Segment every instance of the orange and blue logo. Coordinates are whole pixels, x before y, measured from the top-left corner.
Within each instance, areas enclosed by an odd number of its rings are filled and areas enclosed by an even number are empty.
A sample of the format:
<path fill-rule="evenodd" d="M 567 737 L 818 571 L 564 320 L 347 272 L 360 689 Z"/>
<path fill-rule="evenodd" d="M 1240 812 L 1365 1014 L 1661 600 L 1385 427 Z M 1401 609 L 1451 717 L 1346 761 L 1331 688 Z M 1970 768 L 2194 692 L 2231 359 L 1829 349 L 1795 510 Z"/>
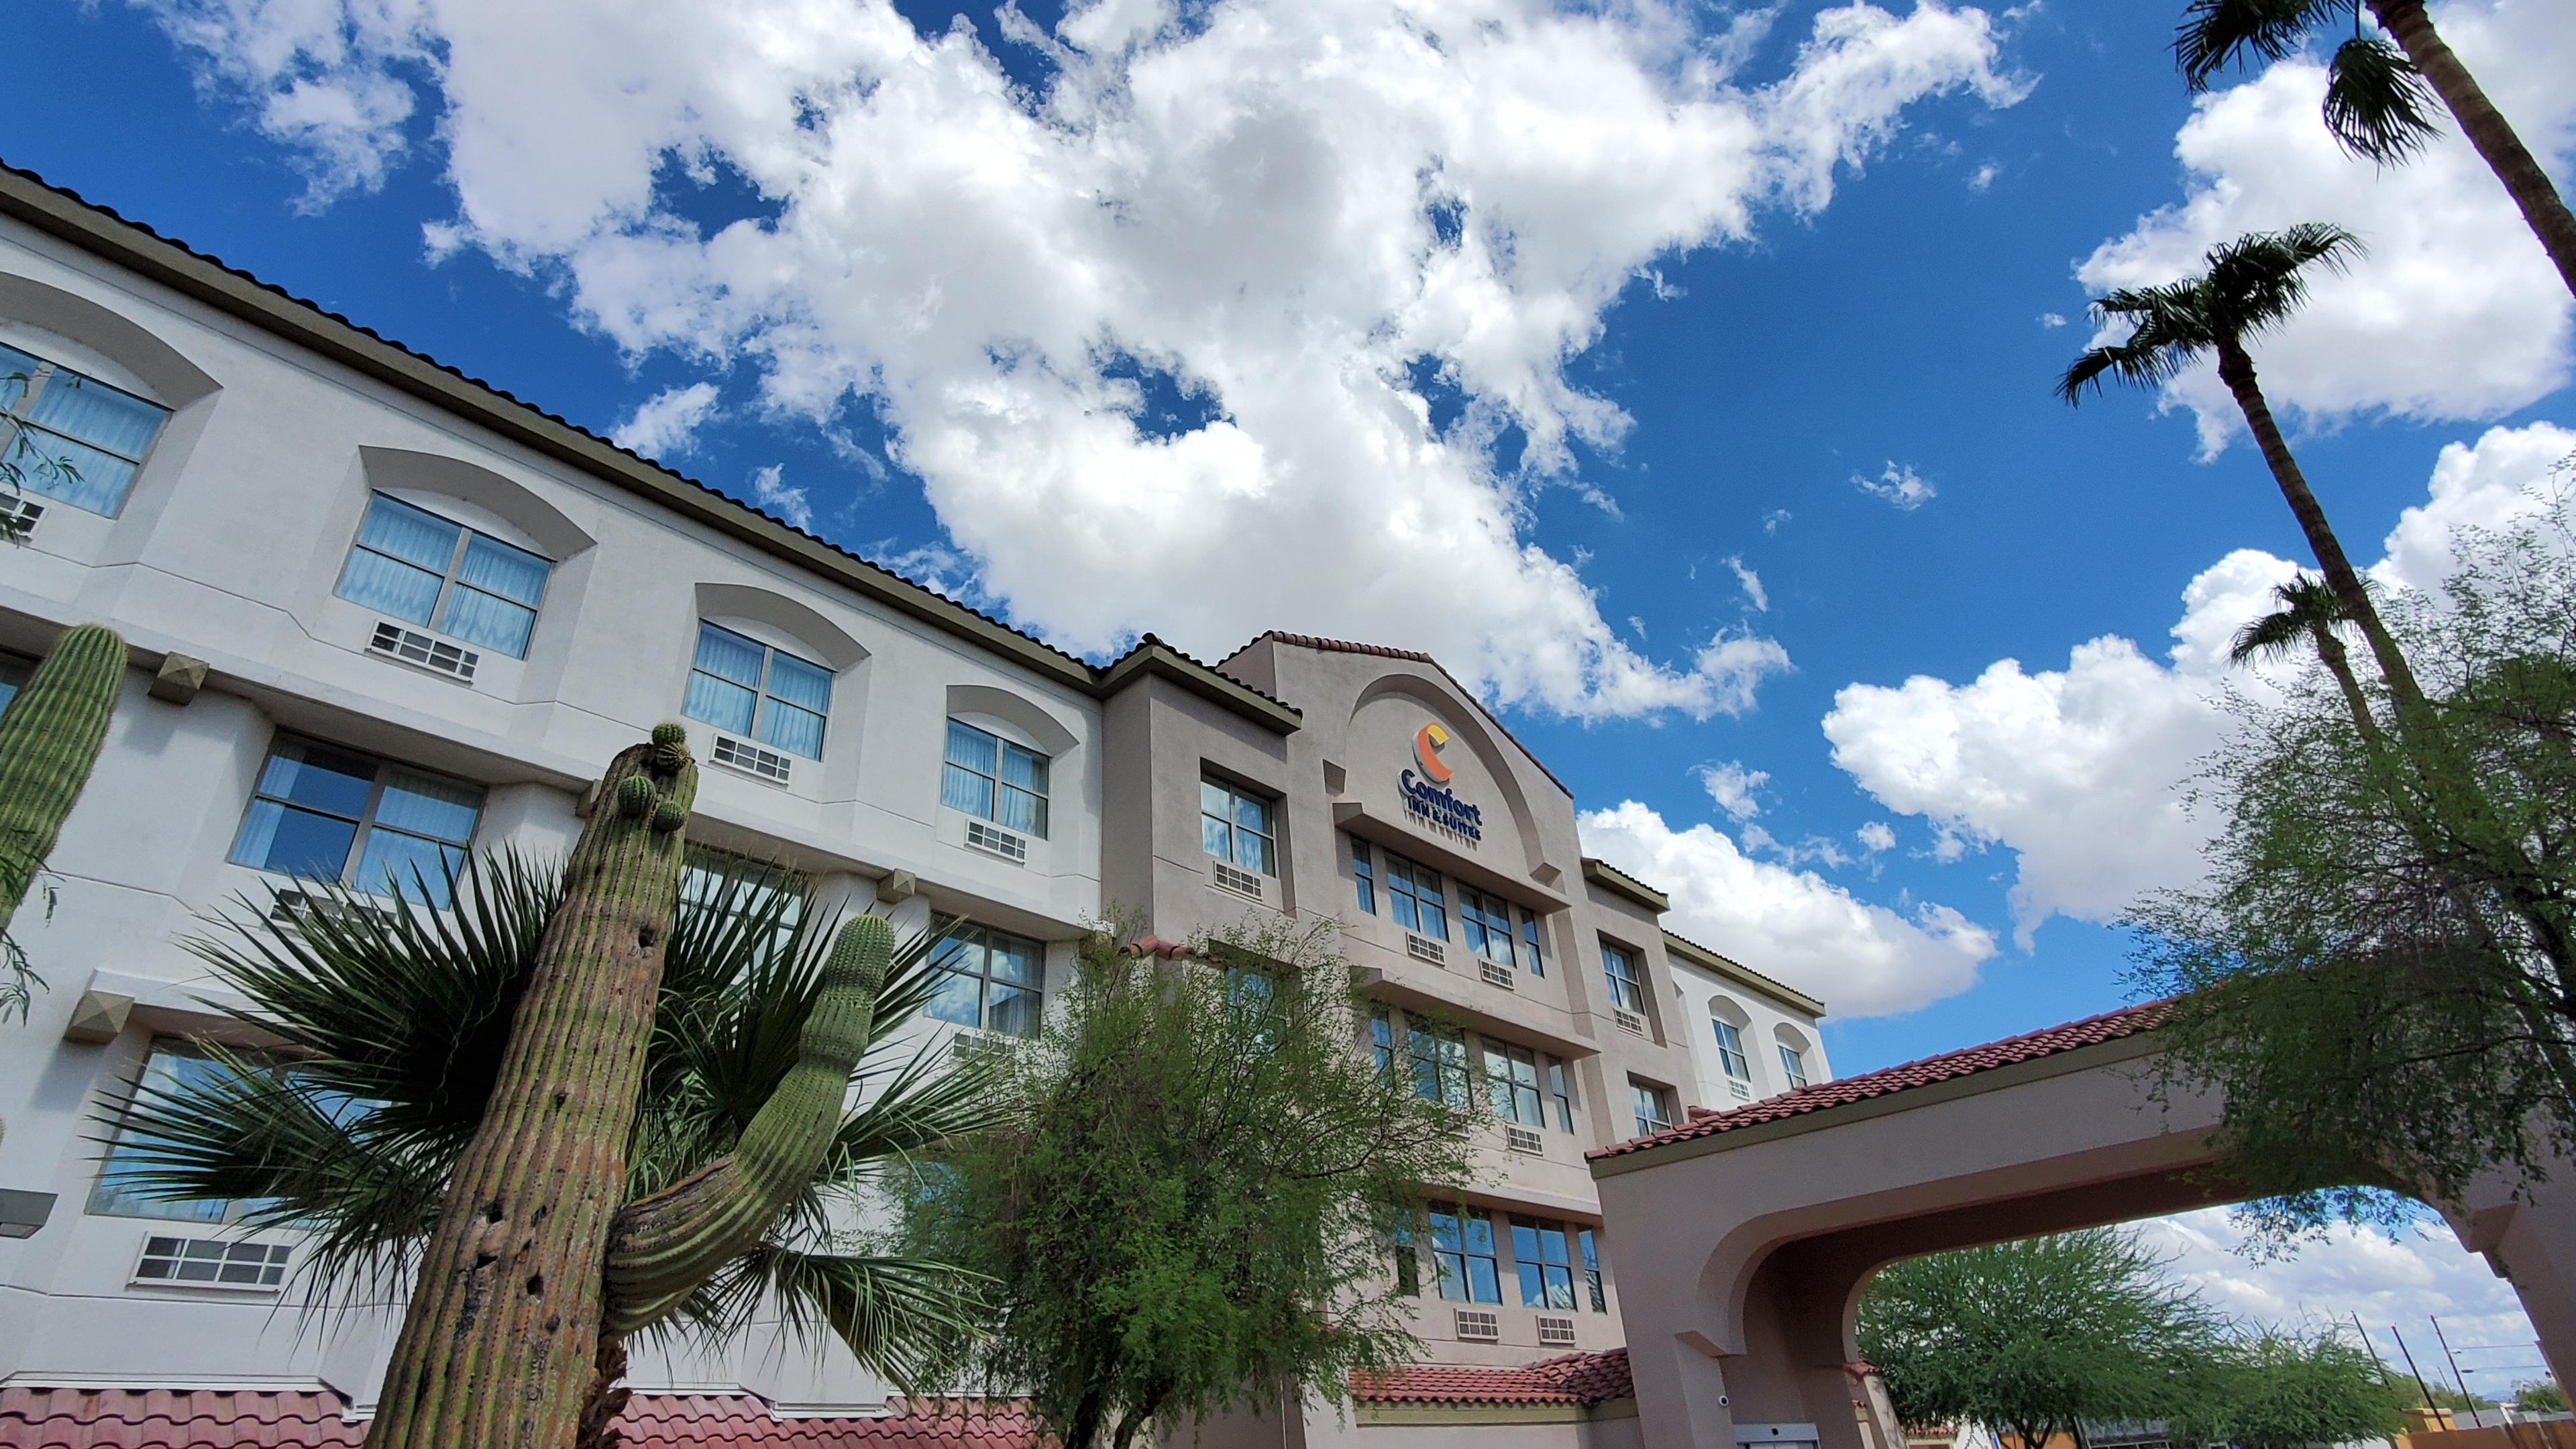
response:
<path fill-rule="evenodd" d="M 1453 778 L 1454 770 L 1441 761 L 1439 754 L 1450 742 L 1449 732 L 1438 723 L 1427 723 L 1417 734 L 1414 741 L 1414 753 L 1425 777 L 1435 784 L 1445 785 Z"/>

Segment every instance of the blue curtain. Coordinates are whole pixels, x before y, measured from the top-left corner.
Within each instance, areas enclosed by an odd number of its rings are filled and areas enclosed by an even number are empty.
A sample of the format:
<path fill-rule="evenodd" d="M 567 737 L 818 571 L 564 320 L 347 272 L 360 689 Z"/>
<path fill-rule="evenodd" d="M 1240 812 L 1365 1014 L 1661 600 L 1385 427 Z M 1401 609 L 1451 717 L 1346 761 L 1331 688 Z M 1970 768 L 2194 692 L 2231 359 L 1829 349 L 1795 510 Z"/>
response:
<path fill-rule="evenodd" d="M 523 659 L 551 568 L 545 558 L 476 533 L 469 539 L 457 577 L 458 588 L 451 591 L 437 627 L 451 635 Z"/>
<path fill-rule="evenodd" d="M 820 759 L 825 722 L 825 716 L 771 699 L 763 710 L 757 735 L 761 741 L 809 759 Z"/>
<path fill-rule="evenodd" d="M 96 381 L 58 368 L 40 393 L 29 417 L 42 427 L 139 462 L 152 443 L 168 413 L 159 406 Z"/>

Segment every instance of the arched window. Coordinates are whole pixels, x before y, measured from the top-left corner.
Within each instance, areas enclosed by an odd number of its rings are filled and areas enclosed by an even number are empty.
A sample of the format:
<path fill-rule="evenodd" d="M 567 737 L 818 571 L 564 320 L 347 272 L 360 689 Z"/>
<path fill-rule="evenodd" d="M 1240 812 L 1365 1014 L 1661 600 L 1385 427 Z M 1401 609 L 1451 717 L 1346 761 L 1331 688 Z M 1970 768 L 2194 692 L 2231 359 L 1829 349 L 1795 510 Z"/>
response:
<path fill-rule="evenodd" d="M 142 463 L 171 413 L 167 407 L 31 352 L 0 343 L 0 475 L 17 489 L 109 517 L 119 510 Z"/>
<path fill-rule="evenodd" d="M 1808 1043 L 1804 1037 L 1789 1027 L 1783 1026 L 1775 1031 L 1775 1040 L 1779 1057 L 1789 1088 L 1793 1090 L 1809 1085 L 1807 1062 Z"/>
<path fill-rule="evenodd" d="M 1742 1030 L 1750 1022 L 1740 1008 L 1721 997 L 1711 1004 L 1711 1025 L 1723 1074 L 1731 1080 L 1750 1083 L 1750 1065 Z"/>

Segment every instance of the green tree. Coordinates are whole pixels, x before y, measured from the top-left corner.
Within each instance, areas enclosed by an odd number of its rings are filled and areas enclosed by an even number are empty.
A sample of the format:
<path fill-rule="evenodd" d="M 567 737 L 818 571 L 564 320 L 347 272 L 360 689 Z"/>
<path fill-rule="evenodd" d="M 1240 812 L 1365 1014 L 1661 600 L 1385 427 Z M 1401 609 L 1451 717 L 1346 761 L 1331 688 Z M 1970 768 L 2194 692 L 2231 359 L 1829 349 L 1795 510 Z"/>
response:
<path fill-rule="evenodd" d="M 2174 42 L 2177 63 L 2194 92 L 2205 90 L 2220 71 L 2252 60 L 2275 61 L 2298 52 L 2312 39 L 2352 27 L 2332 58 L 2324 113 L 2329 129 L 2347 149 L 2384 165 L 2405 159 L 2439 131 L 2428 105 L 2437 95 L 2508 192 L 2572 292 L 2576 292 L 2576 221 L 2547 174 L 2437 30 L 2423 0 L 2192 0 Z M 2383 35 L 2369 34 L 2359 23 L 2365 7 Z"/>
<path fill-rule="evenodd" d="M 722 1186 L 739 1159 L 759 1159 L 792 1178 L 776 1212 L 746 1194 L 742 1226 L 674 1299 L 668 1259 L 636 1251 L 649 1219 L 622 1212 L 590 1328 L 600 1347 L 583 1365 L 582 1442 L 607 1445 L 629 1332 L 692 1331 L 722 1339 L 772 1315 L 810 1342 L 834 1334 L 868 1367 L 902 1385 L 931 1384 L 954 1337 L 974 1323 L 976 1283 L 945 1265 L 896 1252 L 860 1227 L 885 1168 L 992 1117 L 977 1074 L 944 1070 L 944 1058 L 883 1040 L 936 989 L 927 943 L 915 941 L 886 964 L 871 1007 L 852 994 L 853 937 L 891 939 L 877 920 L 832 921 L 791 878 L 733 865 L 704 872 L 678 904 L 641 1062 L 638 1107 L 622 1142 L 624 1203 L 673 1203 L 684 1187 Z M 310 1230 L 302 1273 L 325 1307 L 390 1292 L 419 1269 L 462 1159 L 486 1117 L 546 938 L 568 892 L 561 867 L 501 854 L 471 861 L 449 886 L 447 913 L 308 881 L 268 901 L 248 901 L 194 948 L 249 1005 L 234 1016 L 282 1052 L 208 1047 L 218 1069 L 172 1091 L 139 1090 L 112 1124 L 120 1139 L 109 1172 L 119 1189 L 165 1200 L 228 1198 L 248 1203 L 247 1225 Z M 819 1160 L 781 1149 L 780 1128 L 821 1115 L 829 1134 Z M 533 1437 L 496 1427 L 483 1442 L 568 1444 L 571 1431 Z"/>
<path fill-rule="evenodd" d="M 2515 1389 L 2514 1402 L 2518 1408 L 2534 1413 L 2563 1413 L 2568 1411 L 2568 1402 L 2563 1391 L 2553 1378 L 2520 1384 Z"/>
<path fill-rule="evenodd" d="M 2235 1336 L 2224 1344 L 2192 1378 L 2168 1424 L 2173 1441 L 2245 1449 L 2298 1449 L 2389 1437 L 2402 1430 L 2413 1393 L 2390 1379 L 2374 1358 L 2331 1335 L 2304 1337 L 2268 1331 Z"/>
<path fill-rule="evenodd" d="M 2576 982 L 2498 877 L 2497 850 L 2448 833 L 2422 800 L 2412 768 L 2356 731 L 2340 689 L 2311 672 L 2276 702 L 2241 697 L 2231 738 L 2206 765 L 2199 794 L 2223 816 L 2203 886 L 2151 897 L 2132 911 L 2139 987 L 2177 1000 L 2163 1056 L 2168 1079 L 2225 1089 L 2221 1142 L 2237 1186 L 2283 1196 L 2255 1205 L 2255 1225 L 2282 1241 L 2335 1217 L 2392 1224 L 2418 1210 L 2392 1194 L 2452 1202 L 2490 1164 L 2537 1178 L 2576 1136 Z M 2457 757 L 2494 835 L 2514 843 L 2528 873 L 2512 890 L 2562 912 L 2576 891 L 2576 537 L 2562 500 L 2504 533 L 2464 530 L 2453 542 L 2463 565 L 2439 598 L 2392 596 L 2388 618 L 2425 672 L 2429 726 Z"/>
<path fill-rule="evenodd" d="M 1863 1357 L 1881 1370 L 1900 1420 L 1913 1424 L 1973 1422 L 2012 1433 L 2026 1449 L 2042 1449 L 2055 1434 L 2076 1435 L 2084 1423 L 2161 1417 L 2177 1407 L 2184 1387 L 2218 1346 L 2218 1320 L 2195 1295 L 2163 1277 L 2163 1264 L 2130 1232 L 2105 1228 L 1926 1256 L 1894 1264 L 1873 1280 L 1860 1303 L 1859 1342 Z"/>
<path fill-rule="evenodd" d="M 1039 1038 L 1012 1057 L 1009 1121 L 941 1152 L 909 1201 L 914 1251 L 976 1270 L 996 1282 L 991 1335 L 972 1362 L 996 1386 L 1028 1394 L 1067 1449 L 1126 1448 L 1140 1435 L 1234 1406 L 1281 1411 L 1311 1394 L 1343 1398 L 1349 1373 L 1394 1367 L 1415 1351 L 1388 1272 L 1391 1243 L 1419 1235 L 1423 1184 L 1464 1184 L 1470 1172 L 1466 1111 L 1419 1098 L 1401 1073 L 1380 1070 L 1362 1051 L 1364 1017 L 1327 926 L 1305 931 L 1245 924 L 1196 943 L 1197 962 L 1122 956 L 1105 933 L 1085 944 L 1080 974 Z"/>
<path fill-rule="evenodd" d="M 2233 638 L 2229 660 L 2238 665 L 2289 658 L 2303 650 L 2312 651 L 2335 682 L 2344 699 L 2357 735 L 2368 744 L 2378 745 L 2384 738 L 2337 630 L 2347 619 L 2331 591 L 2305 574 L 2273 590 L 2278 609 L 2243 626 Z"/>

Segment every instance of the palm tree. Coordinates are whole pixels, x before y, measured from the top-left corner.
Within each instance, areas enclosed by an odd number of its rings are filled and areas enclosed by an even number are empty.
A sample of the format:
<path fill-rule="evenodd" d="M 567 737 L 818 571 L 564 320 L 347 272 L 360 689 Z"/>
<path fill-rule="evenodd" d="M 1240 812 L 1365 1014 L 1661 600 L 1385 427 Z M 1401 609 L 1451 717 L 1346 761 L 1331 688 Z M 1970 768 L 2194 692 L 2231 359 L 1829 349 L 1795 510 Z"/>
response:
<path fill-rule="evenodd" d="M 2150 388 L 2168 382 L 2205 354 L 2215 353 L 2219 377 L 2233 394 L 2345 617 L 2360 626 L 2405 721 L 2423 712 L 2423 693 L 2346 555 L 2279 429 L 2260 387 L 2247 344 L 2292 316 L 2306 295 L 2305 270 L 2314 265 L 2340 271 L 2363 247 L 2351 233 L 2330 224 L 2306 223 L 2277 232 L 2250 234 L 2210 249 L 2202 275 L 2162 285 L 2115 291 L 2092 304 L 2097 321 L 2128 321 L 2134 328 L 2125 341 L 2086 350 L 2062 375 L 2056 391 L 2070 405 L 2079 404 L 2088 388 L 2099 389 L 2107 376 Z"/>
<path fill-rule="evenodd" d="M 2319 581 L 2303 574 L 2273 590 L 2278 609 L 2243 626 L 2234 637 L 2229 657 L 2232 664 L 2244 665 L 2258 660 L 2283 658 L 2304 647 L 2311 647 L 2338 683 L 2361 739 L 2375 750 L 2384 739 L 2336 629 L 2348 620 L 2332 592 Z"/>
<path fill-rule="evenodd" d="M 2313 36 L 2350 19 L 2354 33 L 2340 44 L 2332 60 L 2324 112 L 2329 129 L 2347 149 L 2384 165 L 2404 159 L 2439 131 L 2428 104 L 2437 95 L 2505 187 L 2572 292 L 2576 294 L 2576 219 L 2547 174 L 2436 29 L 2422 0 L 2191 0 L 2174 42 L 2177 63 L 2194 92 L 2203 91 L 2219 71 L 2257 58 L 2268 63 L 2295 53 Z M 2364 33 L 2359 24 L 2364 3 L 2379 28 L 2395 41 Z"/>
<path fill-rule="evenodd" d="M 325 1312 L 398 1294 L 419 1265 L 459 1159 L 475 1135 L 508 1045 L 516 1006 L 563 893 L 561 869 L 502 853 L 468 862 L 450 885 L 451 911 L 383 902 L 332 883 L 307 881 L 222 916 L 215 934 L 187 943 L 249 1005 L 231 1014 L 272 1048 L 207 1047 L 214 1069 L 177 1088 L 136 1087 L 116 1116 L 110 1175 L 120 1190 L 162 1200 L 246 1201 L 245 1227 L 304 1229 L 307 1299 Z M 876 1005 L 878 1035 L 849 1078 L 860 1106 L 844 1111 L 830 1147 L 783 1214 L 647 1331 L 734 1336 L 763 1308 L 809 1343 L 832 1333 L 872 1372 L 908 1389 L 938 1382 L 955 1343 L 979 1322 L 977 1278 L 941 1263 L 877 1251 L 857 1222 L 881 1174 L 929 1147 L 994 1122 L 990 1074 L 884 1038 L 931 999 L 940 978 L 931 940 L 914 939 L 896 956 Z M 792 877 L 739 863 L 694 870 L 670 936 L 628 1157 L 629 1201 L 660 1194 L 725 1158 L 798 1063 L 839 928 Z M 624 1340 L 614 1309 L 603 1309 L 597 1371 L 581 1427 L 585 1447 L 614 1444 L 609 1422 L 623 1404 Z"/>

